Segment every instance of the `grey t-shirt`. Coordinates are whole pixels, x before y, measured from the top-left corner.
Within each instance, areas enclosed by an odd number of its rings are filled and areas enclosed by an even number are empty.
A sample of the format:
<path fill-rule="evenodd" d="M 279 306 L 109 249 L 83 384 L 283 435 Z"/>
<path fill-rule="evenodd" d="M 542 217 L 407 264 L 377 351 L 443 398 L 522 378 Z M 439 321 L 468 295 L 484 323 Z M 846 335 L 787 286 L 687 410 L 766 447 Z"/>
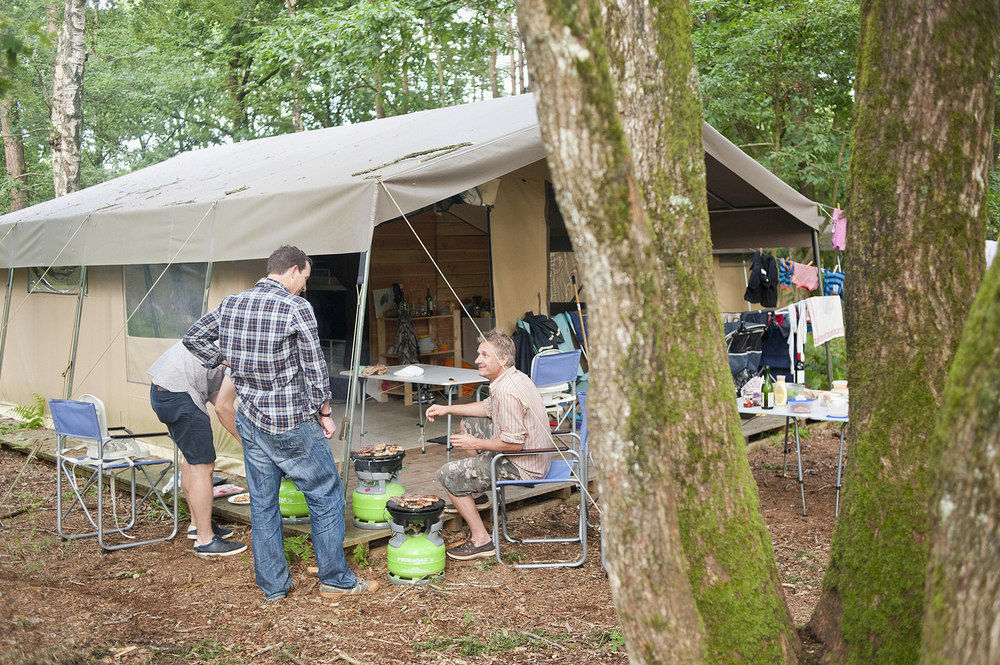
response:
<path fill-rule="evenodd" d="M 227 368 L 223 365 L 210 369 L 202 366 L 199 361 L 181 342 L 177 342 L 161 355 L 147 371 L 154 384 L 172 392 L 181 392 L 188 393 L 196 405 L 207 414 L 206 402 L 214 402 L 221 387 Z"/>

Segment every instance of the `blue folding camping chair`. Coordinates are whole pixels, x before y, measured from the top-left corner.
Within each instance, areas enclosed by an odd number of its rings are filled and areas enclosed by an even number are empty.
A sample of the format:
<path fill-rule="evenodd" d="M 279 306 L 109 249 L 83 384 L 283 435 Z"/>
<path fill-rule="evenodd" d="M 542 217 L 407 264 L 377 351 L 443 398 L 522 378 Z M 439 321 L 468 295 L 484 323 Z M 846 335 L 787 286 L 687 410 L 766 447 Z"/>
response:
<path fill-rule="evenodd" d="M 178 468 L 178 452 L 174 444 L 173 461 L 163 459 L 135 458 L 139 450 L 132 440 L 137 437 L 157 437 L 170 436 L 167 432 L 134 434 L 124 427 L 105 427 L 103 404 L 98 399 L 86 394 L 81 400 L 52 399 L 48 401 L 57 436 L 56 460 L 57 533 L 65 540 L 96 537 L 102 551 L 113 551 L 172 539 L 178 531 L 178 507 L 177 482 L 173 488 L 173 506 L 169 507 L 156 486 Z M 166 537 L 138 540 L 126 533 L 135 526 L 138 509 L 149 499 L 153 499 L 172 519 L 172 531 Z M 130 508 L 127 523 L 119 524 L 117 512 L 116 481 L 123 480 L 118 473 L 126 470 L 130 493 Z M 72 510 L 77 505 L 94 530 L 81 533 L 67 533 L 63 525 Z M 104 490 L 105 478 L 109 487 L 114 528 L 105 529 Z M 87 455 L 71 456 L 64 452 L 80 446 L 66 448 L 67 437 L 87 442 Z M 62 494 L 63 476 L 75 496 L 64 510 Z M 137 500 L 137 468 L 149 486 L 142 497 Z M 95 485 L 97 489 L 96 511 L 85 502 L 84 495 Z M 117 533 L 130 540 L 120 544 L 106 544 L 105 536 Z M 150 477 L 148 469 L 164 467 L 155 479 Z M 109 430 L 122 433 L 109 434 Z M 84 476 L 82 484 L 78 475 Z"/>
<path fill-rule="evenodd" d="M 554 414 L 557 429 L 561 427 L 565 421 L 569 419 L 569 429 L 576 431 L 577 399 L 577 391 L 576 387 L 580 364 L 581 351 L 579 349 L 565 352 L 547 351 L 534 355 L 530 370 L 530 378 L 540 393 L 547 412 Z"/>
<path fill-rule="evenodd" d="M 498 561 L 504 563 L 501 553 L 501 535 L 508 543 L 580 543 L 581 553 L 578 559 L 567 561 L 549 561 L 514 564 L 514 568 L 580 567 L 586 561 L 587 551 L 588 506 L 587 463 L 587 445 L 586 392 L 576 394 L 581 416 L 579 432 L 556 432 L 552 436 L 563 444 L 567 438 L 574 442 L 574 446 L 562 446 L 537 450 L 496 454 L 491 461 L 491 488 L 493 511 L 493 539 Z M 578 524 L 576 533 L 570 537 L 531 538 L 515 539 L 508 533 L 505 499 L 505 489 L 512 487 L 532 487 L 543 484 L 568 484 L 572 487 L 578 487 L 580 499 Z M 502 458 L 532 454 L 548 454 L 553 457 L 548 474 L 543 479 L 521 480 L 496 480 L 497 465 Z"/>

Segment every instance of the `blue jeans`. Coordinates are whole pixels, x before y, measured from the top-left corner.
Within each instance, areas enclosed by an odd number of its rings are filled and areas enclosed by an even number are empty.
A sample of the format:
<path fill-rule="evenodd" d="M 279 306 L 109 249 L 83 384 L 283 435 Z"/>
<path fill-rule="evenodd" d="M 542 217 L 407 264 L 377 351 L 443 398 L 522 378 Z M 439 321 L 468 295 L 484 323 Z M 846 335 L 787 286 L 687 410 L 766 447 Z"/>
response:
<path fill-rule="evenodd" d="M 242 441 L 250 500 L 253 553 L 256 581 L 268 601 L 285 597 L 291 583 L 290 572 L 284 555 L 282 520 L 278 503 L 280 482 L 286 474 L 305 495 L 310 514 L 311 536 L 317 561 L 319 580 L 325 584 L 342 588 L 352 588 L 358 581 L 348 566 L 343 548 L 345 530 L 344 518 L 345 506 L 341 483 L 331 451 L 319 425 L 315 420 L 307 420 L 290 430 L 277 434 L 269 434 L 258 429 L 237 414 L 236 425 Z"/>

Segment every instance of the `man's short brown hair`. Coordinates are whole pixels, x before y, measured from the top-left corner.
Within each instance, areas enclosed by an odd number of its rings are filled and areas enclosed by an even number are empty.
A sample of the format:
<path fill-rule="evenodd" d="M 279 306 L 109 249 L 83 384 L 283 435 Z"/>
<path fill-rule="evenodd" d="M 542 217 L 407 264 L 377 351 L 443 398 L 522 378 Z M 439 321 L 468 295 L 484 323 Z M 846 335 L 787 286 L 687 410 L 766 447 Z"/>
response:
<path fill-rule="evenodd" d="M 286 245 L 280 247 L 272 253 L 268 259 L 267 266 L 267 274 L 272 275 L 279 275 L 283 274 L 293 267 L 297 267 L 301 270 L 305 270 L 306 266 L 312 263 L 311 259 L 307 256 L 305 252 L 298 248 L 290 245 Z"/>
<path fill-rule="evenodd" d="M 478 339 L 479 343 L 488 343 L 499 357 L 500 362 L 505 355 L 508 361 L 504 364 L 509 367 L 514 365 L 516 352 L 515 346 L 512 338 L 496 329 L 492 329 L 481 334 Z"/>

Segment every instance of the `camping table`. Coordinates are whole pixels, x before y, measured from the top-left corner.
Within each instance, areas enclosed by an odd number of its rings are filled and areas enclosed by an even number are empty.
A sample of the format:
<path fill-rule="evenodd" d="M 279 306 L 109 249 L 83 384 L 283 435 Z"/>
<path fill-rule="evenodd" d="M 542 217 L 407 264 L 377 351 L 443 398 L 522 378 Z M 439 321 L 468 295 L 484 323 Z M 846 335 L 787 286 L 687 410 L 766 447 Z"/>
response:
<path fill-rule="evenodd" d="M 741 400 L 737 400 L 737 411 L 742 414 L 785 416 L 786 420 L 786 439 L 785 450 L 787 454 L 787 427 L 789 420 L 793 423 L 799 482 L 804 516 L 806 515 L 806 509 L 802 469 L 800 441 L 798 422 L 801 419 L 808 419 L 820 421 L 837 422 L 841 424 L 840 433 L 837 474 L 835 508 L 835 517 L 839 515 L 839 498 L 841 487 L 842 465 L 845 428 L 848 421 L 848 417 L 838 417 L 821 414 L 805 414 L 793 412 L 786 406 L 765 410 L 759 407 L 745 407 L 740 404 Z"/>
<path fill-rule="evenodd" d="M 448 401 L 448 406 L 452 406 L 452 392 L 451 387 L 469 384 L 477 384 L 488 383 L 488 379 L 479 375 L 478 370 L 423 364 L 414 365 L 423 369 L 423 374 L 416 376 L 395 376 L 394 373 L 408 365 L 397 365 L 387 367 L 387 373 L 383 375 L 375 375 L 368 377 L 359 375 L 359 379 L 362 383 L 362 393 L 361 431 L 363 436 L 365 429 L 365 413 L 364 406 L 365 400 L 364 383 L 365 379 L 375 379 L 381 381 L 391 381 L 421 385 L 445 387 Z M 424 404 L 418 403 L 421 451 L 425 452 L 426 440 L 424 434 Z M 450 461 L 450 454 L 451 414 L 447 418 L 447 433 L 445 439 L 447 460 Z M 350 376 L 351 372 L 347 370 L 339 372 L 341 375 Z"/>

